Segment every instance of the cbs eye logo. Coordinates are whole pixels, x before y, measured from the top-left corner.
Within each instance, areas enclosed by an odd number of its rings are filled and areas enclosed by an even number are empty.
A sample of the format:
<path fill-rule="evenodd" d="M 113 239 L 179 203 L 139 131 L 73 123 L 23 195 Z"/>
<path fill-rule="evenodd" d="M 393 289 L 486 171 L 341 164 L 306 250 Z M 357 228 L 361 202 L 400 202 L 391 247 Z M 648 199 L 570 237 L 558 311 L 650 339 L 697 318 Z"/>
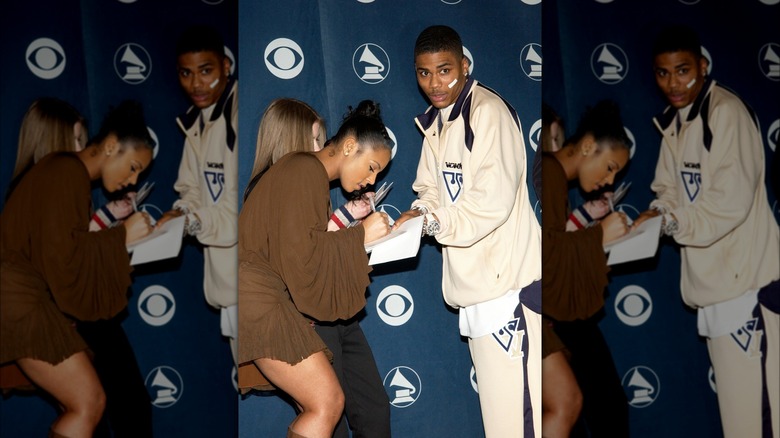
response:
<path fill-rule="evenodd" d="M 27 65 L 31 72 L 40 78 L 49 80 L 57 77 L 64 71 L 66 64 L 66 58 L 64 50 L 58 42 L 48 38 L 38 38 L 31 43 L 27 48 L 25 57 Z"/>
<path fill-rule="evenodd" d="M 408 322 L 412 315 L 414 310 L 414 303 L 412 295 L 404 288 L 396 285 L 392 285 L 381 291 L 377 299 L 376 307 L 378 314 L 383 322 L 391 326 L 400 326 Z"/>
<path fill-rule="evenodd" d="M 141 317 L 146 323 L 152 326 L 161 326 L 167 324 L 173 317 L 175 313 L 176 307 L 175 299 L 172 293 L 164 287 L 159 285 L 153 285 L 146 288 L 139 297 L 138 302 L 138 310 Z"/>
<path fill-rule="evenodd" d="M 617 316 L 624 324 L 631 326 L 638 326 L 644 324 L 649 318 L 652 312 L 652 299 L 648 292 L 636 285 L 629 285 L 624 288 L 617 294 L 614 305 Z"/>
<path fill-rule="evenodd" d="M 299 75 L 304 66 L 304 57 L 302 49 L 295 41 L 285 38 L 277 38 L 269 43 L 266 48 L 264 54 L 264 58 L 266 66 L 271 73 L 275 76 L 282 79 L 291 79 Z"/>

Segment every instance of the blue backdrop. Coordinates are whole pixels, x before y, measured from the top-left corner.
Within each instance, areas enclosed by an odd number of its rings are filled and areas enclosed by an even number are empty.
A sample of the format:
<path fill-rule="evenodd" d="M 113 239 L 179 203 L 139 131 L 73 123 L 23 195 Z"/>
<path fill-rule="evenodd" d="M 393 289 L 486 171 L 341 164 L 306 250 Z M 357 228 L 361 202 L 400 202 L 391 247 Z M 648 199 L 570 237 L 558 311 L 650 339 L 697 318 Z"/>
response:
<path fill-rule="evenodd" d="M 630 166 L 621 179 L 634 183 L 620 208 L 633 217 L 648 207 L 653 195 L 649 188 L 660 148 L 660 137 L 650 119 L 667 105 L 656 87 L 652 66 L 651 46 L 655 36 L 665 24 L 688 24 L 699 33 L 714 78 L 734 90 L 753 107 L 758 116 L 764 140 L 768 168 L 777 146 L 780 120 L 780 7 L 777 0 L 750 0 L 735 2 L 688 0 L 617 1 L 609 0 L 546 0 L 544 4 L 543 40 L 547 49 L 543 98 L 565 118 L 568 133 L 572 134 L 585 107 L 605 98 L 616 100 L 620 104 L 625 125 L 635 143 Z M 610 346 L 629 401 L 632 437 L 717 437 L 721 434 L 714 382 L 704 340 L 697 336 L 695 312 L 685 307 L 679 292 L 680 254 L 671 240 L 664 238 L 656 258 L 613 267 L 605 317 L 600 324 Z M 775 212 L 780 218 L 775 195 L 769 194 Z"/>
<path fill-rule="evenodd" d="M 142 101 L 148 125 L 158 140 L 154 163 L 142 179 L 157 183 L 147 202 L 146 209 L 156 217 L 169 208 L 177 196 L 173 189 L 183 145 L 183 139 L 174 118 L 189 107 L 188 99 L 180 90 L 176 72 L 175 43 L 180 33 L 192 23 L 210 24 L 221 31 L 232 57 L 237 51 L 237 2 L 228 0 L 173 0 L 164 2 L 120 1 L 39 0 L 34 2 L 4 2 L 0 22 L 0 49 L 6 58 L 0 76 L 0 185 L 4 196 L 14 166 L 19 128 L 24 113 L 34 99 L 45 96 L 58 97 L 71 103 L 88 118 L 91 132 L 96 133 L 109 106 L 129 98 Z M 235 436 L 237 432 L 237 409 L 233 367 L 228 344 L 219 333 L 219 314 L 206 304 L 202 290 L 203 258 L 194 240 L 186 240 L 178 259 L 136 267 L 130 301 L 123 326 L 133 346 L 152 401 L 155 435 L 162 437 L 185 436 Z M 56 415 L 54 408 L 36 396 L 11 396 L 0 401 L 0 429 L 3 437 L 44 436 Z M 96 206 L 101 205 L 102 192 L 95 189 Z"/>
<path fill-rule="evenodd" d="M 412 120 L 429 106 L 416 84 L 413 53 L 415 38 L 426 26 L 446 23 L 459 32 L 472 63 L 474 77 L 500 92 L 519 112 L 530 158 L 538 140 L 541 94 L 541 1 L 493 0 L 479 2 L 462 0 L 331 0 L 315 2 L 292 0 L 278 4 L 239 3 L 241 78 L 241 187 L 245 186 L 251 172 L 258 124 L 264 109 L 276 97 L 294 97 L 310 103 L 328 122 L 328 131 L 334 134 L 347 107 L 367 98 L 381 102 L 384 119 L 397 144 L 392 163 L 377 183 L 392 180 L 395 184 L 381 208 L 393 217 L 408 209 L 415 196 L 411 189 L 423 141 Z M 477 394 L 467 345 L 458 333 L 457 314 L 446 306 L 441 297 L 441 252 L 434 242 L 426 239 L 417 258 L 375 267 L 367 293 L 368 301 L 361 324 L 371 345 L 391 403 L 393 437 L 483 437 Z M 247 437 L 282 436 L 296 412 L 273 393 L 252 393 L 239 402 L 239 435 Z M 396 394 L 404 388 L 390 384 L 397 371 L 413 385 L 412 401 L 402 401 Z M 345 201 L 339 189 L 333 192 L 335 206 Z"/>

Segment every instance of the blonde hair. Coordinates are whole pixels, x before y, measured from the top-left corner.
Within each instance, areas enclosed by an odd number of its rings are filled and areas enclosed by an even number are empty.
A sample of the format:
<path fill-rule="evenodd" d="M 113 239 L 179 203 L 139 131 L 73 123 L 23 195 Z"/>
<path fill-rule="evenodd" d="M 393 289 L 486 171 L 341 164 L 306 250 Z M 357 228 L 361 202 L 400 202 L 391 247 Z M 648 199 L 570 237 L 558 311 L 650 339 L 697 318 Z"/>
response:
<path fill-rule="evenodd" d="M 25 115 L 20 128 L 16 163 L 13 174 L 14 179 L 42 158 L 49 153 L 57 151 L 75 151 L 74 125 L 79 121 L 86 130 L 85 120 L 78 111 L 66 102 L 55 98 L 41 98 L 32 103 Z"/>
<path fill-rule="evenodd" d="M 299 100 L 290 98 L 281 98 L 273 101 L 264 112 L 258 131 L 254 164 L 252 173 L 253 177 L 264 171 L 284 155 L 291 152 L 313 151 L 312 124 L 320 123 L 320 135 L 325 137 L 325 125 L 324 121 L 311 106 Z"/>

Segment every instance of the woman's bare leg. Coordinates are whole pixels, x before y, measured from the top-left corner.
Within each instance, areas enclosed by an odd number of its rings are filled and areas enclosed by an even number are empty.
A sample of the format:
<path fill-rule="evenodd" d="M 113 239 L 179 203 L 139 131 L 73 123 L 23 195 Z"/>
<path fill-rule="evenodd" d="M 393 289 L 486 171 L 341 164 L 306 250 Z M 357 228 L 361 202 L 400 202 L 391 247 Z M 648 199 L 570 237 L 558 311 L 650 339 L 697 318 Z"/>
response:
<path fill-rule="evenodd" d="M 569 437 L 571 429 L 577 420 L 582 406 L 582 395 L 573 373 L 562 351 L 557 351 L 542 359 L 542 400 L 543 410 L 542 429 L 544 438 L 550 438 Z"/>
<path fill-rule="evenodd" d="M 94 429 L 102 416 L 105 406 L 105 395 L 103 389 L 87 355 L 83 352 L 78 352 L 59 363 L 54 365 L 38 359 L 26 358 L 17 360 L 17 364 L 34 383 L 54 397 L 63 408 L 63 412 L 51 426 L 51 431 L 57 434 L 71 438 L 91 438 Z"/>
<path fill-rule="evenodd" d="M 300 413 L 289 427 L 297 434 L 309 438 L 330 438 L 342 414 L 344 406 L 344 395 L 334 371 L 331 365 L 323 352 L 317 352 L 295 365 L 291 365 L 285 362 L 271 359 L 260 359 L 253 361 L 269 381 L 292 397 L 301 409 Z"/>

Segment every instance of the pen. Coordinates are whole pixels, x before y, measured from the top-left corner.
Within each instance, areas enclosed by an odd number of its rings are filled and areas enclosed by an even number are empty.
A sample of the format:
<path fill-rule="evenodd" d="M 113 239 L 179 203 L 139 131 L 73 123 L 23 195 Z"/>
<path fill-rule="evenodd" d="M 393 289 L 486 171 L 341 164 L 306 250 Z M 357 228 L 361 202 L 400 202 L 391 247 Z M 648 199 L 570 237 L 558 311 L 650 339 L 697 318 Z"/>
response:
<path fill-rule="evenodd" d="M 132 207 L 133 205 L 133 210 L 134 212 L 138 212 L 137 205 L 135 198 L 131 197 Z"/>
<path fill-rule="evenodd" d="M 369 196 L 369 200 L 370 206 L 372 212 L 376 212 L 376 208 L 374 198 L 374 196 Z"/>
<path fill-rule="evenodd" d="M 614 212 L 614 205 L 612 199 L 612 197 L 608 196 L 607 197 L 608 203 L 610 210 L 610 212 Z"/>

